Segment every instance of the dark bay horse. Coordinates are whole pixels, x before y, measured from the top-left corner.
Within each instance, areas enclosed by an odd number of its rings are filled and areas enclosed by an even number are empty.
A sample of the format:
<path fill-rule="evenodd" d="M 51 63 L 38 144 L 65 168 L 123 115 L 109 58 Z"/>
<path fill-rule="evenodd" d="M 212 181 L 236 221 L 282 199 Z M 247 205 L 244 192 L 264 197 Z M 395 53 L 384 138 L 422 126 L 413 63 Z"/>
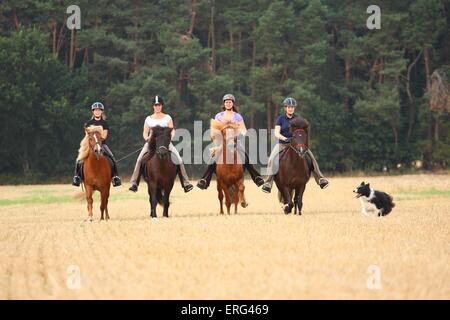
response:
<path fill-rule="evenodd" d="M 306 159 L 305 154 L 309 147 L 309 124 L 307 120 L 296 116 L 290 123 L 290 130 L 293 135 L 289 146 L 280 153 L 279 160 L 279 172 L 274 176 L 274 180 L 279 190 L 278 197 L 280 202 L 283 203 L 283 209 L 286 214 L 291 213 L 294 206 L 294 213 L 301 215 L 303 194 L 311 174 L 311 167 Z"/>
<path fill-rule="evenodd" d="M 169 200 L 170 195 L 177 173 L 177 166 L 171 159 L 171 153 L 169 150 L 169 145 L 171 141 L 171 128 L 157 126 L 152 128 L 152 131 L 149 143 L 149 152 L 143 160 L 144 168 L 144 177 L 148 186 L 149 201 L 151 206 L 150 215 L 153 219 L 157 217 L 156 212 L 157 203 L 163 206 L 163 217 L 169 217 L 168 212 L 170 203 Z"/>
<path fill-rule="evenodd" d="M 102 146 L 102 136 L 103 128 L 100 126 L 92 126 L 85 129 L 86 137 L 81 141 L 78 159 L 84 159 L 83 166 L 83 182 L 86 196 L 88 212 L 88 217 L 87 221 L 93 222 L 93 200 L 92 196 L 95 190 L 99 191 L 101 195 L 101 203 L 100 207 L 101 213 L 101 220 L 109 220 L 108 207 L 108 201 L 110 192 L 111 178 L 111 167 L 107 158 L 103 155 Z"/>
<path fill-rule="evenodd" d="M 227 209 L 227 213 L 230 214 L 231 205 L 234 204 L 234 212 L 237 213 L 237 208 L 239 201 L 244 209 L 248 205 L 245 199 L 244 172 L 244 168 L 242 159 L 239 156 L 237 149 L 237 139 L 238 125 L 233 123 L 225 123 L 211 119 L 211 126 L 212 132 L 215 132 L 213 139 L 219 140 L 216 150 L 217 154 L 216 169 L 217 183 L 218 197 L 220 204 L 220 214 L 224 214 L 223 205 L 224 194 L 225 196 L 225 202 Z"/>

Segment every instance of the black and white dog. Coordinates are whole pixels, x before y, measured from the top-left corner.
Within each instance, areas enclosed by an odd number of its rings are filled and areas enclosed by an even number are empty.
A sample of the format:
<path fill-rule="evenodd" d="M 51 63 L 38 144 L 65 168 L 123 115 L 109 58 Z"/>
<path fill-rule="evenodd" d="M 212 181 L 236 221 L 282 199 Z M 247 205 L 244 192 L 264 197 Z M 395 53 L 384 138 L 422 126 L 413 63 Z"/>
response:
<path fill-rule="evenodd" d="M 384 192 L 375 190 L 370 188 L 370 184 L 363 181 L 358 187 L 353 190 L 354 193 L 356 193 L 356 198 L 359 198 L 362 206 L 361 211 L 367 217 L 369 212 L 372 212 L 378 216 L 384 216 L 390 213 L 395 205 L 392 196 Z"/>

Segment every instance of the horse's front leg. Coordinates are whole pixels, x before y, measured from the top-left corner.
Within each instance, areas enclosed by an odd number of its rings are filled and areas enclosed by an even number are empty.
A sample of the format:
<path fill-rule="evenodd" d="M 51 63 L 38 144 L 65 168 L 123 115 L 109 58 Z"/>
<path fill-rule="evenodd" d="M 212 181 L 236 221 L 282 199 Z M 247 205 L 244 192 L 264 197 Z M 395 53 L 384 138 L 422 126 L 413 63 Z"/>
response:
<path fill-rule="evenodd" d="M 105 220 L 103 219 L 109 220 L 108 207 L 107 209 L 108 204 L 109 192 L 109 186 L 107 189 L 102 191 L 101 194 L 101 204 L 100 208 L 101 212 L 101 220 Z"/>
<path fill-rule="evenodd" d="M 298 206 L 299 193 L 299 189 L 297 187 L 295 190 L 294 197 L 294 201 L 293 199 L 294 205 L 294 215 L 296 215 L 297 214 Z"/>
<path fill-rule="evenodd" d="M 306 187 L 306 183 L 302 185 L 299 190 L 298 199 L 296 201 L 296 205 L 298 208 L 298 214 L 301 215 L 302 213 L 303 200 L 303 195 Z"/>
<path fill-rule="evenodd" d="M 248 206 L 248 202 L 247 204 L 245 196 L 245 191 L 244 178 L 241 178 L 239 182 L 239 194 L 240 202 L 242 207 L 245 208 Z"/>
<path fill-rule="evenodd" d="M 86 198 L 87 202 L 88 216 L 87 221 L 92 222 L 93 220 L 93 191 L 94 193 L 93 187 L 87 184 L 85 185 L 86 191 Z"/>
<path fill-rule="evenodd" d="M 156 185 L 151 187 L 149 183 L 148 191 L 149 195 L 150 209 L 150 217 L 153 218 L 157 218 L 156 211 L 157 204 L 156 187 L 157 189 Z"/>
<path fill-rule="evenodd" d="M 166 188 L 168 189 L 164 191 L 163 202 L 164 203 L 163 216 L 164 217 L 168 218 L 169 217 L 168 212 L 170 204 L 169 197 L 170 197 L 171 189 L 172 188 Z"/>
<path fill-rule="evenodd" d="M 220 207 L 220 214 L 224 214 L 223 205 L 223 200 L 224 196 L 221 183 L 219 182 L 221 181 L 217 181 L 218 198 L 219 199 Z"/>
<path fill-rule="evenodd" d="M 284 206 L 283 204 L 283 209 L 285 214 L 288 214 L 292 212 L 293 204 L 292 200 L 291 191 L 288 187 L 284 187 L 282 191 L 283 200 Z"/>

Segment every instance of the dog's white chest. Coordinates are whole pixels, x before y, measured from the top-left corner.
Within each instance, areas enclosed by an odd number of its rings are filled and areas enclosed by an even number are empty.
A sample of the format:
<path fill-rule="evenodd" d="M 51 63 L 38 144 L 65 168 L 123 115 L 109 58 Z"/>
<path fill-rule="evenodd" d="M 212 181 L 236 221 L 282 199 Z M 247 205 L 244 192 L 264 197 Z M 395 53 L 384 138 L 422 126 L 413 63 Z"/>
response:
<path fill-rule="evenodd" d="M 380 210 L 377 208 L 375 204 L 371 203 L 367 197 L 360 197 L 361 207 L 361 212 L 366 216 L 368 216 L 369 212 L 374 214 L 378 215 Z"/>

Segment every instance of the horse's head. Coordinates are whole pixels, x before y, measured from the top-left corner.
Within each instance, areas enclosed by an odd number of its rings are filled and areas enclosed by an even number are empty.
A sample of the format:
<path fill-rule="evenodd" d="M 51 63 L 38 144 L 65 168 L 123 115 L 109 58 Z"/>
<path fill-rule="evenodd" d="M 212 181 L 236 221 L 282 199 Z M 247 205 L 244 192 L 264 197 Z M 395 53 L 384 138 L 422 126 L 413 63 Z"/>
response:
<path fill-rule="evenodd" d="M 309 124 L 307 120 L 299 117 L 296 117 L 290 121 L 290 130 L 292 134 L 291 145 L 298 154 L 303 157 L 309 147 Z"/>
<path fill-rule="evenodd" d="M 102 155 L 103 155 L 102 143 L 103 139 L 102 137 L 103 129 L 101 126 L 91 126 L 87 128 L 85 128 L 85 132 L 88 137 L 89 145 L 90 150 L 94 153 L 97 158 L 97 159 Z"/>
<path fill-rule="evenodd" d="M 169 145 L 171 141 L 171 134 L 172 128 L 156 126 L 152 128 L 152 131 L 149 145 L 150 149 L 156 152 L 156 153 L 161 159 L 166 157 L 169 153 Z"/>

